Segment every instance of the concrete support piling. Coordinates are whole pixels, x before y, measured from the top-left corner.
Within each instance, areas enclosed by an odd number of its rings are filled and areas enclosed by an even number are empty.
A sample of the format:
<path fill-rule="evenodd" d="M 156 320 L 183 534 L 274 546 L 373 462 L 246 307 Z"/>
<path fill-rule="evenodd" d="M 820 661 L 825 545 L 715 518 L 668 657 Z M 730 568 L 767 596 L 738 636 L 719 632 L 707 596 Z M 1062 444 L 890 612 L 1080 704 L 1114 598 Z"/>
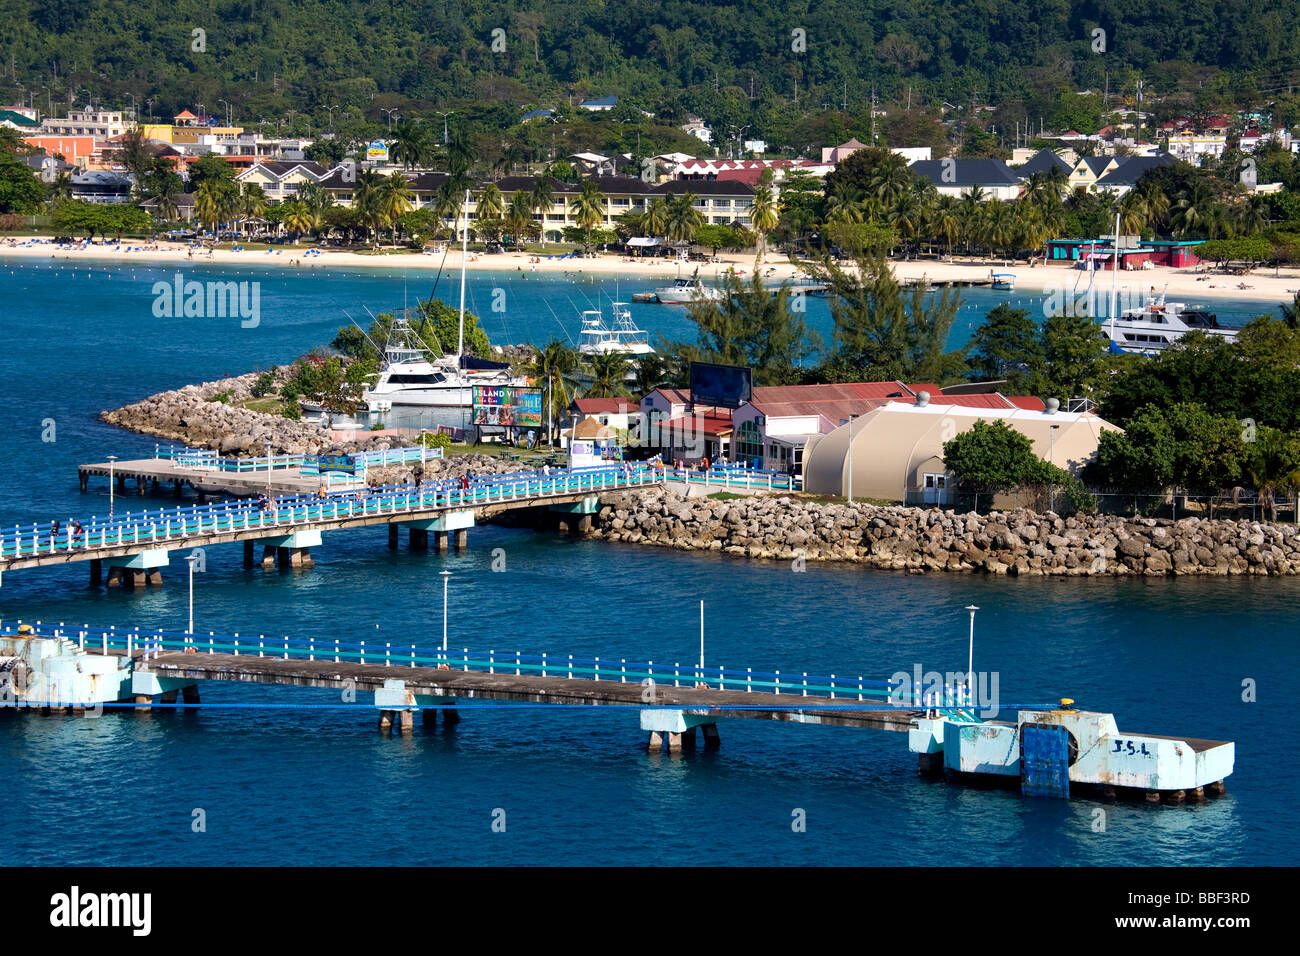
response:
<path fill-rule="evenodd" d="M 102 559 L 95 558 L 90 561 L 90 587 L 97 587 L 101 586 L 103 578 L 102 571 Z"/>
<path fill-rule="evenodd" d="M 414 712 L 410 710 L 402 710 L 397 714 L 396 732 L 401 735 L 411 735 L 414 731 Z"/>
<path fill-rule="evenodd" d="M 184 703 L 190 705 L 198 705 L 200 701 L 199 689 L 197 685 L 191 684 L 182 688 L 182 698 Z"/>
<path fill-rule="evenodd" d="M 275 546 L 268 545 L 263 547 L 263 556 L 261 562 L 262 568 L 272 568 L 275 566 L 277 550 Z"/>
<path fill-rule="evenodd" d="M 253 540 L 245 540 L 243 543 L 243 564 L 246 569 L 251 569 L 254 565 L 254 555 L 255 545 Z"/>
<path fill-rule="evenodd" d="M 394 721 L 395 712 L 390 710 L 381 710 L 378 721 L 378 729 L 381 735 L 387 735 L 391 734 Z"/>
<path fill-rule="evenodd" d="M 165 704 L 173 704 L 177 703 L 178 696 L 179 692 L 176 688 L 171 690 L 165 691 L 160 695 L 160 703 Z"/>
<path fill-rule="evenodd" d="M 411 528 L 409 532 L 409 546 L 412 551 L 428 550 L 429 531 L 415 528 Z"/>
<path fill-rule="evenodd" d="M 663 735 L 657 731 L 651 731 L 649 735 L 648 744 L 647 748 L 649 753 L 661 753 L 663 745 Z"/>
<path fill-rule="evenodd" d="M 468 529 L 459 529 L 454 531 L 454 545 L 457 551 L 466 549 L 468 545 Z"/>
<path fill-rule="evenodd" d="M 716 750 L 720 749 L 720 737 L 716 723 L 700 725 L 703 734 L 705 750 Z"/>
<path fill-rule="evenodd" d="M 388 525 L 388 547 L 393 550 L 397 549 L 399 545 L 398 538 L 399 530 L 397 524 L 393 523 Z"/>
<path fill-rule="evenodd" d="M 435 540 L 435 549 L 437 554 L 447 554 L 449 550 L 449 532 L 441 531 L 434 532 Z"/>
<path fill-rule="evenodd" d="M 147 695 L 134 695 L 134 701 L 135 707 L 134 709 L 136 714 L 147 714 L 151 713 L 151 709 L 152 698 Z"/>
<path fill-rule="evenodd" d="M 443 712 L 443 723 L 448 726 L 458 724 L 461 719 L 458 712 L 455 708 L 446 708 Z"/>

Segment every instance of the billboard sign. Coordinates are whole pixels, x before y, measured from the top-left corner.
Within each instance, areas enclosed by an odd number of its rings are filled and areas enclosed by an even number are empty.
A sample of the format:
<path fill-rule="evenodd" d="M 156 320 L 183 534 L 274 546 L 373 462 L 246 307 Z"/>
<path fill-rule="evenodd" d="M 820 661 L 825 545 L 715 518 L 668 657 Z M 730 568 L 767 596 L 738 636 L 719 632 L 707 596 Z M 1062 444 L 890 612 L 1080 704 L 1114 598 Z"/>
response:
<path fill-rule="evenodd" d="M 332 472 L 352 475 L 356 474 L 355 460 L 349 455 L 318 455 L 317 460 L 319 473 L 324 474 Z"/>
<path fill-rule="evenodd" d="M 368 145 L 366 155 L 367 161 L 387 161 L 389 157 L 389 153 L 388 146 L 382 141 L 376 140 Z"/>
<path fill-rule="evenodd" d="M 542 427 L 542 390 L 538 388 L 473 385 L 472 390 L 472 424 L 480 426 L 496 426 L 538 428 Z"/>
<path fill-rule="evenodd" d="M 752 398 L 752 371 L 749 367 L 719 365 L 708 363 L 690 362 L 690 397 L 693 405 L 729 408 L 737 408 Z"/>

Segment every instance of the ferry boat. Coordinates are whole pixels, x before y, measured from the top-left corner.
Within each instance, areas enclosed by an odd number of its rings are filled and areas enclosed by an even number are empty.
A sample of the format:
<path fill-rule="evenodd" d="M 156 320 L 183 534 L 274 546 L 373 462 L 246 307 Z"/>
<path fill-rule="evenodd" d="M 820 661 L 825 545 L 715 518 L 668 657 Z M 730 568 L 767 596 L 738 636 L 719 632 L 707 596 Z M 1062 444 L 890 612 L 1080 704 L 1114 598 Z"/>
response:
<path fill-rule="evenodd" d="M 696 274 L 689 278 L 679 276 L 670 287 L 659 287 L 654 290 L 659 302 L 666 304 L 687 304 L 698 301 L 719 301 L 725 296 L 722 291 L 714 287 L 703 286 Z"/>
<path fill-rule="evenodd" d="M 584 311 L 581 316 L 582 325 L 578 340 L 578 351 L 586 356 L 610 353 L 619 353 L 633 358 L 655 353 L 648 341 L 648 334 L 636 327 L 627 304 L 615 301 L 612 305 L 613 313 L 613 326 L 606 326 L 601 312 L 597 310 Z"/>
<path fill-rule="evenodd" d="M 1113 350 L 1145 354 L 1151 354 L 1168 348 L 1182 338 L 1188 331 L 1196 330 L 1231 341 L 1236 341 L 1238 329 L 1219 326 L 1216 315 L 1198 307 L 1191 307 L 1179 302 L 1166 302 L 1163 292 L 1158 300 L 1143 306 L 1124 310 L 1119 316 L 1111 319 L 1104 327 Z"/>

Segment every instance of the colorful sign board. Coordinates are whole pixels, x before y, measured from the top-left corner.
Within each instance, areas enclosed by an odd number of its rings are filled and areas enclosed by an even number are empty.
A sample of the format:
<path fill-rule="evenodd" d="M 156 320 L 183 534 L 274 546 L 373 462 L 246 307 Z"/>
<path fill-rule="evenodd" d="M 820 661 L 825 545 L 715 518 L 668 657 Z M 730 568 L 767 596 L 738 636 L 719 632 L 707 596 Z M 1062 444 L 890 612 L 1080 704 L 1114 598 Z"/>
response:
<path fill-rule="evenodd" d="M 356 473 L 355 460 L 349 455 L 321 455 L 317 457 L 318 469 L 321 474 L 332 472 L 352 475 Z"/>
<path fill-rule="evenodd" d="M 472 391 L 472 424 L 477 425 L 537 428 L 542 426 L 542 389 L 536 388 L 474 385 Z"/>
<path fill-rule="evenodd" d="M 372 161 L 387 161 L 389 157 L 389 152 L 388 147 L 384 142 L 376 140 L 368 145 L 366 155 L 367 160 Z"/>

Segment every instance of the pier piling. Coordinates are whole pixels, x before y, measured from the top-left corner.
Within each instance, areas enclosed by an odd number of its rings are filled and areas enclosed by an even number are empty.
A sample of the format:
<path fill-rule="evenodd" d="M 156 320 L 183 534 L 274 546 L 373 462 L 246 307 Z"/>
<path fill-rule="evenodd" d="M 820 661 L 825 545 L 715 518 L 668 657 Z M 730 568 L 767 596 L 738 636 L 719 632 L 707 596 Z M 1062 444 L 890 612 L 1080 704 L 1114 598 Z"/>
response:
<path fill-rule="evenodd" d="M 468 529 L 459 529 L 454 531 L 454 546 L 458 551 L 467 549 L 468 544 Z"/>
<path fill-rule="evenodd" d="M 398 538 L 399 533 L 397 524 L 388 524 L 388 547 L 393 550 L 397 549 L 399 545 Z"/>

